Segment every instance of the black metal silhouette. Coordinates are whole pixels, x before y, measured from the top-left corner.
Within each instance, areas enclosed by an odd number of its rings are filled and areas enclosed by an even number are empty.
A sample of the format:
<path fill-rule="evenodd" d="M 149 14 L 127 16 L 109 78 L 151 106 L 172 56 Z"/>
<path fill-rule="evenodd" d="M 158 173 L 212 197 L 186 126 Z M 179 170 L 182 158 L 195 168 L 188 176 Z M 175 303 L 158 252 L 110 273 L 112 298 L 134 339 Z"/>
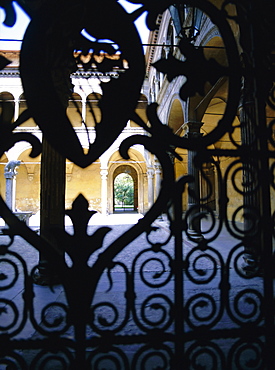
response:
<path fill-rule="evenodd" d="M 267 124 L 265 114 L 265 103 L 274 109 L 274 61 L 272 57 L 274 38 L 267 32 L 262 46 L 260 20 L 256 17 L 258 10 L 269 26 L 271 9 L 268 2 L 224 1 L 219 8 L 204 0 L 194 0 L 187 3 L 204 12 L 216 26 L 224 43 L 228 65 L 221 67 L 215 61 L 209 60 L 184 36 L 178 47 L 186 60 L 180 61 L 171 56 L 154 64 L 155 68 L 167 75 L 170 81 L 182 74 L 188 79 L 180 91 L 183 101 L 196 94 L 203 94 L 203 86 L 208 81 L 213 84 L 221 77 L 228 77 L 228 99 L 224 114 L 210 134 L 196 137 L 178 137 L 159 119 L 157 103 L 149 105 L 147 113 L 149 125 L 134 113 L 145 73 L 142 46 L 133 22 L 136 15 L 148 10 L 148 26 L 154 29 L 157 15 L 174 4 L 181 8 L 185 1 L 130 1 L 143 5 L 135 14 L 127 14 L 115 0 L 93 1 L 65 1 L 37 2 L 36 8 L 28 1 L 17 1 L 33 17 L 24 38 L 21 52 L 20 71 L 29 111 L 12 124 L 2 124 L 0 140 L 1 155 L 19 141 L 28 141 L 31 145 L 33 158 L 42 152 L 40 141 L 30 134 L 15 131 L 26 118 L 33 117 L 47 139 L 56 150 L 84 169 L 98 158 L 112 143 L 131 119 L 144 128 L 148 133 L 130 137 L 121 144 L 120 153 L 127 160 L 130 146 L 140 144 L 157 157 L 163 172 L 162 189 L 155 203 L 142 220 L 113 240 L 105 242 L 112 228 L 98 227 L 88 234 L 87 225 L 94 212 L 88 211 L 87 200 L 80 194 L 68 214 L 73 222 L 73 235 L 63 230 L 52 230 L 56 243 L 52 244 L 41 237 L 16 218 L 0 197 L 1 216 L 7 224 L 6 234 L 7 242 L 0 245 L 0 364 L 22 369 L 38 369 L 53 365 L 58 368 L 99 369 L 107 366 L 118 369 L 192 369 L 211 363 L 212 368 L 227 369 L 237 368 L 270 369 L 274 367 L 274 296 L 273 292 L 274 258 L 271 241 L 274 236 L 274 213 L 272 217 L 270 188 L 274 187 L 274 155 L 273 120 Z M 93 68 L 102 73 L 110 72 L 116 66 L 120 77 L 102 85 L 103 95 L 99 105 L 103 119 L 95 125 L 96 139 L 86 155 L 64 110 L 72 90 L 69 76 L 78 69 L 88 74 Z M 206 203 L 213 190 L 209 182 L 208 193 L 183 215 L 182 196 L 194 179 L 187 175 L 176 181 L 172 157 L 180 158 L 175 147 L 195 151 L 194 164 L 207 183 L 205 164 L 211 163 L 216 168 L 219 199 L 219 219 Z M 15 236 L 20 236 L 44 256 L 58 274 L 64 294 L 63 300 L 47 302 L 40 313 L 36 312 L 37 299 L 32 277 L 35 267 L 29 272 L 27 262 L 16 248 Z M 251 142 L 245 140 L 240 144 L 234 141 L 233 133 L 238 127 L 232 123 L 238 113 L 243 78 L 248 79 L 254 106 L 252 125 L 257 133 Z M 80 33 L 84 27 L 96 39 L 110 39 L 119 46 L 120 58 L 99 63 L 95 57 L 101 50 L 110 55 L 116 50 L 108 44 L 87 41 Z M 245 198 L 244 205 L 236 209 L 231 223 L 227 214 L 229 180 L 238 194 Z M 152 224 L 163 212 L 168 214 L 169 233 L 163 238 L 155 234 L 159 229 Z M 195 239 L 189 231 L 189 224 L 207 219 L 207 228 L 202 230 L 203 238 Z M 256 268 L 247 273 L 242 267 L 245 252 L 257 253 Z M 5 24 L 12 26 L 16 18 L 11 1 L 1 1 L 0 5 L 6 12 Z M 233 238 L 230 248 L 225 254 L 217 245 L 223 229 Z M 229 21 L 239 24 L 243 54 L 241 59 Z M 225 133 L 230 136 L 233 149 L 217 149 L 212 147 Z M 223 173 L 214 157 L 234 159 Z M 238 172 L 243 170 L 249 180 L 243 189 L 236 180 Z M 241 211 L 249 221 L 244 230 L 235 220 Z M 24 337 L 24 330 L 29 324 L 38 332 L 34 338 Z M 10 299 L 9 292 L 20 284 L 22 290 L 17 300 Z M 259 197 L 259 209 L 246 198 L 256 192 Z M 226 8 L 234 3 L 237 9 L 236 16 L 229 16 Z M 116 291 L 118 282 L 114 270 L 123 281 L 123 291 Z M 89 63 L 81 63 L 81 55 L 87 56 L 93 50 Z M 256 249 L 249 246 L 255 235 L 259 244 Z M 132 257 L 127 262 L 122 256 L 130 250 Z M 137 248 L 142 237 L 147 248 Z M 1 68 L 9 64 L 1 57 Z M 233 289 L 234 284 L 240 284 L 238 292 Z M 247 121 L 241 123 L 244 134 Z M 246 151 L 252 144 L 253 150 Z"/>

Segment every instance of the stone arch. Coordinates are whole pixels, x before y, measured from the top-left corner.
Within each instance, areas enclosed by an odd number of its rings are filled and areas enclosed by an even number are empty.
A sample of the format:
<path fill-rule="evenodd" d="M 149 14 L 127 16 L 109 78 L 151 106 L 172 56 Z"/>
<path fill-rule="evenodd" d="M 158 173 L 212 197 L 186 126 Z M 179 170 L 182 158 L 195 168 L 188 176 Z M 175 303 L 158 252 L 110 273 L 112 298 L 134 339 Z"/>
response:
<path fill-rule="evenodd" d="M 0 93 L 0 124 L 9 124 L 14 122 L 14 111 L 15 107 L 14 96 L 10 93 L 6 91 Z"/>
<path fill-rule="evenodd" d="M 177 98 L 172 101 L 169 111 L 168 122 L 168 126 L 172 129 L 173 133 L 178 135 L 180 137 L 183 129 L 182 127 L 184 123 L 184 115 L 181 101 Z"/>
<path fill-rule="evenodd" d="M 188 107 L 186 121 L 202 121 L 206 110 L 210 103 L 213 97 L 217 96 L 222 97 L 226 102 L 228 91 L 228 81 L 226 77 L 220 77 L 213 85 L 207 82 L 204 87 L 204 92 L 203 96 L 197 94 L 192 97 L 188 100 Z M 222 66 L 227 67 L 227 59 L 223 41 L 221 37 L 216 33 L 211 32 L 211 38 L 209 34 L 207 41 L 202 45 L 207 47 L 204 50 L 204 55 L 207 60 L 213 59 Z"/>
<path fill-rule="evenodd" d="M 172 99 L 168 113 L 168 126 L 172 129 L 173 133 L 179 136 L 183 136 L 186 131 L 183 107 L 182 102 L 178 97 L 178 94 Z M 174 160 L 174 166 L 175 174 L 176 178 L 180 178 L 181 176 L 186 175 L 188 171 L 187 167 L 188 157 L 187 150 L 182 148 L 177 148 L 177 153 L 181 156 L 182 160 L 181 161 L 176 158 Z M 182 205 L 183 209 L 187 209 L 187 194 L 188 193 L 184 192 L 182 198 Z"/>
<path fill-rule="evenodd" d="M 226 103 L 222 97 L 216 96 L 211 99 L 206 109 L 202 118 L 203 124 L 202 128 L 201 130 L 204 135 L 210 133 L 216 126 L 223 115 L 226 107 Z"/>
<path fill-rule="evenodd" d="M 114 152 L 109 159 L 108 164 L 108 172 L 107 189 L 108 197 L 107 202 L 107 206 L 109 213 L 114 213 L 114 206 L 114 191 L 113 187 L 114 179 L 118 174 L 118 173 L 122 173 L 123 169 L 128 169 L 132 174 L 136 173 L 136 181 L 136 202 L 135 209 L 140 213 L 144 213 L 146 206 L 144 199 L 145 199 L 146 185 L 145 176 L 147 169 L 144 157 L 136 150 L 131 148 L 129 151 L 130 159 L 126 160 L 121 157 L 118 151 Z M 116 169 L 120 167 L 120 169 Z"/>
<path fill-rule="evenodd" d="M 225 46 L 222 38 L 218 35 L 214 34 L 207 42 L 204 46 L 206 46 L 206 48 L 204 48 L 204 54 L 207 60 L 208 59 L 213 59 L 221 65 L 225 67 L 229 66 L 228 65 L 228 61 L 227 59 Z"/>
<path fill-rule="evenodd" d="M 204 96 L 197 94 L 188 101 L 188 121 L 203 122 L 200 131 L 203 135 L 207 135 L 216 128 L 225 111 L 227 102 L 228 92 L 228 80 L 225 76 L 220 78 L 212 84 L 206 83 L 204 87 Z M 202 202 L 206 204 L 215 211 L 218 211 L 217 202 L 217 174 L 213 162 L 203 164 L 203 171 L 204 175 L 200 177 L 200 191 Z M 206 59 L 214 59 L 219 65 L 227 67 L 227 60 L 226 51 L 224 47 L 223 41 L 216 29 L 212 29 L 201 44 L 208 47 L 204 49 L 204 54 Z M 215 148 L 232 149 L 232 142 L 227 133 L 215 142 Z M 233 138 L 237 143 L 240 139 L 240 132 L 237 127 L 231 134 Z M 228 164 L 228 158 L 224 163 L 217 158 L 220 170 L 223 172 Z M 240 126 L 237 116 L 233 125 Z"/>

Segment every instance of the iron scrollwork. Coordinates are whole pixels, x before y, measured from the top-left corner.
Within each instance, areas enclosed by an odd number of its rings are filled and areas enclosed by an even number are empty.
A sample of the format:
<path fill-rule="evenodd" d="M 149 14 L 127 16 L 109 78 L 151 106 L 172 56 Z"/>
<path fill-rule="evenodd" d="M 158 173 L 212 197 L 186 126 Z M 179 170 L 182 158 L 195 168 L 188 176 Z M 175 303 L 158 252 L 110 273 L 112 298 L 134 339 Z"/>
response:
<path fill-rule="evenodd" d="M 74 201 L 72 209 L 66 212 L 73 222 L 73 235 L 66 230 L 54 229 L 52 233 L 59 247 L 42 238 L 12 214 L 4 200 L 0 198 L 1 215 L 8 226 L 0 244 L 0 365 L 22 369 L 55 368 L 169 369 L 196 368 L 211 364 L 213 368 L 270 368 L 271 345 L 274 335 L 268 327 L 275 328 L 270 311 L 274 306 L 272 282 L 272 251 L 270 237 L 274 231 L 274 216 L 265 226 L 264 213 L 268 208 L 269 194 L 262 195 L 263 190 L 274 186 L 274 155 L 270 148 L 274 146 L 273 129 L 274 119 L 268 125 L 255 116 L 257 134 L 264 133 L 250 142 L 242 142 L 235 137 L 246 132 L 245 121 L 235 124 L 241 98 L 242 79 L 246 77 L 230 22 L 234 22 L 244 34 L 242 19 L 228 13 L 228 7 L 235 5 L 239 14 L 251 15 L 246 1 L 237 2 L 225 1 L 221 9 L 204 0 L 176 1 L 129 1 L 142 7 L 130 15 L 116 1 L 55 1 L 41 4 L 34 10 L 29 1 L 17 1 L 33 18 L 24 37 L 20 58 L 20 73 L 28 108 L 15 123 L 1 124 L 1 156 L 17 142 L 28 141 L 32 148 L 31 156 L 36 157 L 42 150 L 40 141 L 30 133 L 15 131 L 31 116 L 55 150 L 84 169 L 98 159 L 119 135 L 130 119 L 145 130 L 144 135 L 134 135 L 121 142 L 120 155 L 129 160 L 129 148 L 140 144 L 159 161 L 163 176 L 160 192 L 153 206 L 139 222 L 111 241 L 106 242 L 108 234 L 116 227 L 93 227 L 92 234 L 87 233 L 87 225 L 94 216 L 84 196 L 80 195 Z M 179 95 L 185 103 L 191 97 L 204 95 L 206 84 L 214 85 L 220 78 L 227 77 L 227 99 L 223 113 L 213 129 L 204 135 L 178 136 L 160 118 L 158 103 L 151 103 L 147 110 L 148 123 L 134 112 L 145 74 L 144 54 L 139 36 L 133 21 L 139 15 L 147 11 L 147 25 L 152 30 L 156 29 L 157 17 L 172 5 L 185 9 L 195 7 L 217 27 L 226 55 L 226 66 L 205 57 L 203 50 L 182 34 L 176 54 L 163 57 L 152 66 L 171 83 L 182 75 L 187 81 L 180 88 Z M 115 69 L 119 75 L 100 82 L 103 94 L 99 104 L 101 119 L 95 126 L 95 137 L 86 154 L 64 109 L 72 91 L 70 75 L 78 71 L 88 73 L 94 69 L 104 74 Z M 43 254 L 57 273 L 61 283 L 59 287 L 45 288 L 53 301 L 45 302 L 32 278 L 37 265 L 29 265 L 15 242 L 19 237 L 24 239 L 32 250 Z M 198 195 L 191 186 L 195 177 L 188 175 L 176 179 L 174 160 L 182 161 L 177 149 L 195 152 L 193 166 L 198 172 L 206 190 L 203 196 Z M 268 242 L 268 247 L 259 250 L 262 258 L 257 268 L 248 273 L 241 267 L 244 259 L 254 259 L 258 263 L 259 245 L 255 246 L 254 237 L 262 244 Z M 208 203 L 214 191 L 213 183 L 207 178 L 209 168 L 215 170 L 219 208 L 214 211 Z M 0 1 L 6 15 L 4 23 L 10 27 L 16 22 L 12 1 Z M 235 195 L 245 200 L 242 205 L 235 207 L 229 220 L 229 205 Z M 167 214 L 168 226 L 164 231 L 155 223 L 162 214 Z M 250 200 L 260 189 L 263 202 L 260 209 Z M 231 144 L 230 148 L 215 147 L 215 143 L 226 136 Z M 274 88 L 269 87 L 268 106 L 274 109 Z M 183 210 L 183 194 L 192 197 L 193 204 Z M 252 49 L 247 51 L 246 64 L 258 58 Z M 101 52 L 118 57 L 99 61 L 97 57 Z M 230 243 L 222 248 L 224 232 L 230 237 Z M 253 101 L 263 103 L 252 89 Z M 92 41 L 82 37 L 83 28 L 91 37 Z M 1 69 L 10 63 L 1 56 Z M 36 330 L 33 338 L 28 337 L 30 327 Z M 245 226 L 238 221 L 242 212 Z M 13 290 L 20 293 L 10 300 Z M 255 149 L 247 154 L 246 149 L 251 146 Z M 221 163 L 231 158 L 227 167 Z M 262 145 L 265 138 L 269 147 Z M 131 257 L 123 258 L 128 251 Z M 194 231 L 200 232 L 199 239 Z M 241 45 L 246 48 L 241 37 Z"/>

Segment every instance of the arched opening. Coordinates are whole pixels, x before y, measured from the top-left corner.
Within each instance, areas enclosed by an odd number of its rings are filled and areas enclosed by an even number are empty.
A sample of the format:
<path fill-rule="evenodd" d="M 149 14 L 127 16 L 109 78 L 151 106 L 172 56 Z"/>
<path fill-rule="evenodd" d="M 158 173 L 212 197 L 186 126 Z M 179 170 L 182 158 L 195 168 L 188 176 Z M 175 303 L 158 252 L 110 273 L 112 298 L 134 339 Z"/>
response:
<path fill-rule="evenodd" d="M 14 119 L 14 99 L 13 95 L 8 92 L 1 92 L 0 95 L 0 123 L 8 124 L 13 123 Z"/>
<path fill-rule="evenodd" d="M 100 123 L 102 117 L 101 116 L 101 110 L 99 106 L 99 102 L 101 98 L 101 95 L 97 93 L 92 93 L 87 96 L 86 103 L 86 115 L 85 122 L 88 128 L 89 127 L 94 127 L 97 125 L 96 124 Z"/>
<path fill-rule="evenodd" d="M 74 127 L 81 127 L 82 123 L 82 100 L 80 95 L 76 93 L 72 93 L 72 94 L 69 100 L 67 110 L 67 115 L 73 126 Z"/>
<path fill-rule="evenodd" d="M 120 212 L 137 212 L 138 208 L 138 195 L 137 176 L 137 172 L 132 166 L 124 165 L 120 166 L 115 170 L 113 178 L 113 209 L 115 213 Z"/>

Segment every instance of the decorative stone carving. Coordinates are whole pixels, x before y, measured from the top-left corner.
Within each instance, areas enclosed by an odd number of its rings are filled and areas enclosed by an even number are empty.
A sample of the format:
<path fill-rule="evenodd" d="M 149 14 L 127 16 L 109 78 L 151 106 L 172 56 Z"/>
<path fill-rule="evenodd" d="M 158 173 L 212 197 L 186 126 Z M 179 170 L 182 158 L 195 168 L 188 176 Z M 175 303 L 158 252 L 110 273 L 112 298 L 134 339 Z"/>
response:
<path fill-rule="evenodd" d="M 35 166 L 38 165 L 34 162 L 35 163 L 24 163 L 25 166 L 27 171 L 27 175 L 28 179 L 30 182 L 33 181 L 35 172 Z"/>
<path fill-rule="evenodd" d="M 21 163 L 21 161 L 17 160 L 10 160 L 5 166 L 4 173 L 5 173 L 5 177 L 8 178 L 13 177 L 17 175 L 16 169 Z M 6 174 L 7 174 L 9 175 L 6 176 Z"/>
<path fill-rule="evenodd" d="M 29 181 L 32 182 L 34 178 L 34 174 L 32 173 L 28 173 L 27 176 Z"/>
<path fill-rule="evenodd" d="M 6 179 L 6 203 L 9 208 L 13 211 L 15 211 L 15 178 L 17 174 L 16 168 L 21 164 L 21 161 L 15 160 L 10 160 L 6 165 L 4 171 L 4 175 Z"/>

